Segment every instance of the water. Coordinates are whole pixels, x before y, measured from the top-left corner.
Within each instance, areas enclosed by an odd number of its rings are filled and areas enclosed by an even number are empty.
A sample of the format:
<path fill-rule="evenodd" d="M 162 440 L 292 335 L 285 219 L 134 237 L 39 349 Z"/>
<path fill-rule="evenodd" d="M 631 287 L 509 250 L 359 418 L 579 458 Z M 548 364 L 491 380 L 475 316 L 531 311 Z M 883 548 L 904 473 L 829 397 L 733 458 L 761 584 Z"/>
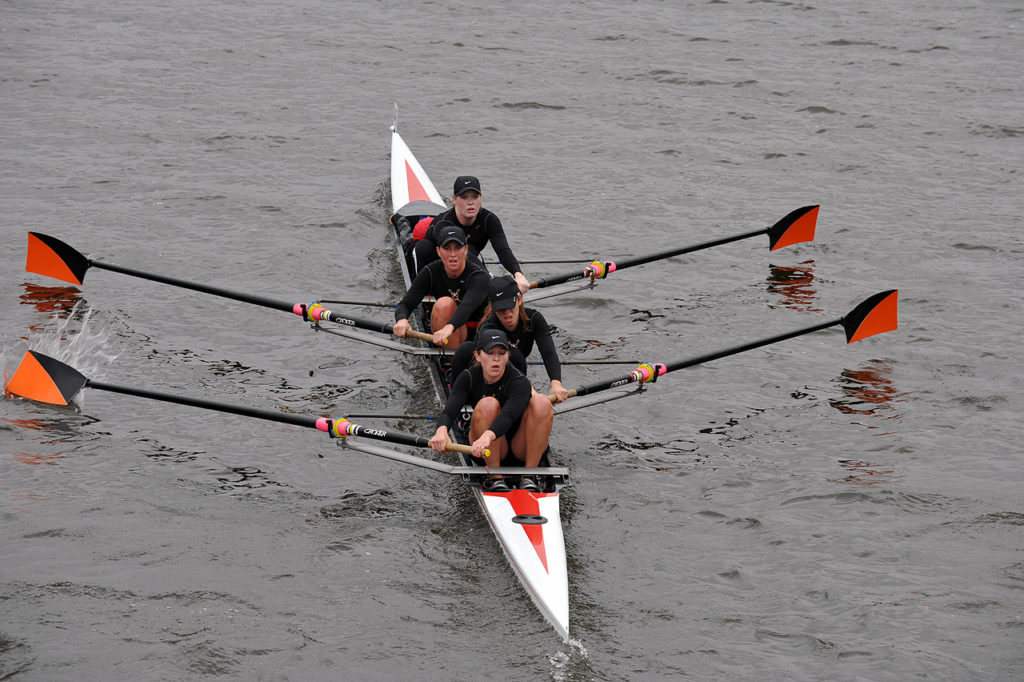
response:
<path fill-rule="evenodd" d="M 26 231 L 51 233 L 99 260 L 286 300 L 394 301 L 400 293 L 386 230 L 388 126 L 397 101 L 401 132 L 443 193 L 457 174 L 476 173 L 522 260 L 631 256 L 766 226 L 800 205 L 821 203 L 816 242 L 769 253 L 759 238 L 617 273 L 592 292 L 542 302 L 564 356 L 670 361 L 840 316 L 875 291 L 899 287 L 901 329 L 848 346 L 834 329 L 668 375 L 641 397 L 566 414 L 556 424 L 553 443 L 576 483 L 563 495 L 573 641 L 562 644 L 528 601 L 465 490 L 452 480 L 339 449 L 315 432 L 88 390 L 74 409 L 2 400 L 0 676 L 15 680 L 344 679 L 1019 679 L 1024 648 L 1019 364 L 1014 359 L 1021 314 L 1021 5 L 1015 2 L 952 3 L 600 2 L 549 4 L 403 3 L 31 3 L 15 0 L 0 10 L 3 218 L 3 361 L 9 375 L 27 347 L 55 353 L 94 379 L 303 414 L 436 411 L 422 366 L 382 349 L 308 331 L 292 316 L 92 269 L 81 288 L 23 272 Z M 618 370 L 575 365 L 565 371 L 571 387 Z M 390 420 L 388 427 L 429 432 L 416 420 Z M 527 275 L 555 274 L 561 267 L 532 265 Z"/>

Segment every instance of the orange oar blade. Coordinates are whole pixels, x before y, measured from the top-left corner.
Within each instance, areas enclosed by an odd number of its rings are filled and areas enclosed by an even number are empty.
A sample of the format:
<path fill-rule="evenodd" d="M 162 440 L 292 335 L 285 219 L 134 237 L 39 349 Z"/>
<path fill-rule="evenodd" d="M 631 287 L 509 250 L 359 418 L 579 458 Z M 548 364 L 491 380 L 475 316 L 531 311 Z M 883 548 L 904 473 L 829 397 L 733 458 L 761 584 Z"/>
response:
<path fill-rule="evenodd" d="M 71 400 L 86 384 L 88 380 L 75 369 L 48 356 L 30 350 L 26 352 L 23 360 L 7 385 L 8 392 L 33 400 L 66 406 Z"/>
<path fill-rule="evenodd" d="M 813 241 L 818 213 L 820 205 L 811 205 L 794 210 L 769 229 L 770 249 L 772 251 L 799 243 Z"/>
<path fill-rule="evenodd" d="M 89 259 L 69 245 L 51 236 L 39 233 L 29 232 L 26 266 L 27 271 L 51 277 L 74 284 L 82 284 L 86 271 L 90 265 Z"/>
<path fill-rule="evenodd" d="M 862 302 L 843 319 L 842 323 L 846 333 L 848 344 L 874 335 L 898 329 L 897 308 L 898 290 L 889 290 L 874 295 Z"/>

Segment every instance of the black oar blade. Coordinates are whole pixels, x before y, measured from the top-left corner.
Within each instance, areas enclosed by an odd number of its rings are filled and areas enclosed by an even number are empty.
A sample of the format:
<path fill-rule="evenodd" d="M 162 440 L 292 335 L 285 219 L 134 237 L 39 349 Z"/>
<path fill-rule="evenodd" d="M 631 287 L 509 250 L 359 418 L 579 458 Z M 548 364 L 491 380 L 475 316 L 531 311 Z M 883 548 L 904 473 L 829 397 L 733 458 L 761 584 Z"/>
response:
<path fill-rule="evenodd" d="M 73 368 L 46 355 L 29 350 L 7 385 L 8 392 L 36 401 L 66 406 L 88 382 L 86 377 Z"/>
<path fill-rule="evenodd" d="M 845 330 L 848 344 L 874 335 L 898 329 L 897 307 L 898 290 L 889 290 L 875 294 L 858 305 L 847 315 L 843 318 L 842 323 Z"/>
<path fill-rule="evenodd" d="M 779 221 L 768 230 L 771 251 L 783 248 L 798 243 L 813 241 L 818 213 L 820 205 L 812 205 L 799 208 L 791 212 Z"/>
<path fill-rule="evenodd" d="M 90 265 L 89 259 L 69 245 L 62 241 L 51 236 L 39 233 L 29 232 L 26 265 L 27 271 L 79 285 L 83 283 L 85 274 Z"/>

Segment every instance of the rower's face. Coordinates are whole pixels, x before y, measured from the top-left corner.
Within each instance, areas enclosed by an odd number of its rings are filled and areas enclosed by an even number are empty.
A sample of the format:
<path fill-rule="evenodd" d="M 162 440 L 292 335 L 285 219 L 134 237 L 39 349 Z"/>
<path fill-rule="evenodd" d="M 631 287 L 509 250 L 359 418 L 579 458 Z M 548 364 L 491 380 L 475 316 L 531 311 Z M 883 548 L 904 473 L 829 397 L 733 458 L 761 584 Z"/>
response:
<path fill-rule="evenodd" d="M 439 257 L 444 264 L 446 271 L 451 275 L 456 275 L 462 272 L 465 265 L 468 252 L 468 245 L 460 246 L 455 242 L 448 242 L 445 246 L 437 247 L 437 252 Z"/>
<path fill-rule="evenodd" d="M 513 308 L 495 311 L 496 315 L 506 329 L 510 331 L 515 329 L 518 319 L 521 302 L 517 300 L 516 304 Z"/>
<path fill-rule="evenodd" d="M 473 190 L 469 190 L 453 197 L 453 205 L 456 211 L 456 214 L 460 222 L 465 225 L 469 225 L 476 219 L 482 204 L 482 194 Z"/>
<path fill-rule="evenodd" d="M 485 380 L 492 383 L 501 377 L 505 370 L 509 358 L 508 351 L 504 346 L 496 346 L 485 352 L 481 351 L 475 351 L 475 355 L 483 370 Z"/>

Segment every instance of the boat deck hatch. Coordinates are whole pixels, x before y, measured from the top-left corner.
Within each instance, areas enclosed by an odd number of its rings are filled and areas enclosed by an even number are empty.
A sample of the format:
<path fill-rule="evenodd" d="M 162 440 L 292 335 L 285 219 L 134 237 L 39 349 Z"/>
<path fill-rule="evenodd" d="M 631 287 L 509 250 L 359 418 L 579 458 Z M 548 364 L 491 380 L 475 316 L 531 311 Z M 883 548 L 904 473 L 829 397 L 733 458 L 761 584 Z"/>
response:
<path fill-rule="evenodd" d="M 547 523 L 548 519 L 544 516 L 532 514 L 521 514 L 523 515 L 518 515 L 512 518 L 512 522 L 524 525 L 541 525 Z"/>

